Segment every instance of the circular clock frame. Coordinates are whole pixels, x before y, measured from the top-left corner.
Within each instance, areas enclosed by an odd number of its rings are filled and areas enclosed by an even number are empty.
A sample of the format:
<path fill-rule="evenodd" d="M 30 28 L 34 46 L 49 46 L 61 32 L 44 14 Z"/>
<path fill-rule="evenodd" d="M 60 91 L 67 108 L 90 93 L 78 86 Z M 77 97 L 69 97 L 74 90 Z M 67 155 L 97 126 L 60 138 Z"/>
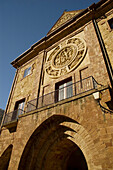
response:
<path fill-rule="evenodd" d="M 51 53 L 48 57 L 46 61 L 45 67 L 45 71 L 50 78 L 57 78 L 65 74 L 70 72 L 76 68 L 78 67 L 78 66 L 81 62 L 85 56 L 86 52 L 86 45 L 85 41 L 81 38 L 77 37 L 66 40 L 63 44 L 58 45 Z M 66 45 L 63 45 L 64 44 Z"/>

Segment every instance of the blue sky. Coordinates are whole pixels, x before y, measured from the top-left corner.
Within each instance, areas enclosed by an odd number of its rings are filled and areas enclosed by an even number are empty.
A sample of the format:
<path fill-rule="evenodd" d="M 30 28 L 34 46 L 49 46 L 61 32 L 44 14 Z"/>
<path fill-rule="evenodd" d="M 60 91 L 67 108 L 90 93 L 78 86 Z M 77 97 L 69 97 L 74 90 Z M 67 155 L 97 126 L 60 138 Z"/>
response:
<path fill-rule="evenodd" d="M 64 10 L 71 11 L 75 10 L 84 9 L 91 5 L 92 3 L 96 3 L 100 0 L 0 0 L 0 108 L 5 109 L 9 94 L 10 90 L 13 80 L 16 69 L 13 68 L 10 63 L 21 54 L 28 49 L 35 43 L 43 37 L 46 36 L 47 33 L 62 14 Z"/>

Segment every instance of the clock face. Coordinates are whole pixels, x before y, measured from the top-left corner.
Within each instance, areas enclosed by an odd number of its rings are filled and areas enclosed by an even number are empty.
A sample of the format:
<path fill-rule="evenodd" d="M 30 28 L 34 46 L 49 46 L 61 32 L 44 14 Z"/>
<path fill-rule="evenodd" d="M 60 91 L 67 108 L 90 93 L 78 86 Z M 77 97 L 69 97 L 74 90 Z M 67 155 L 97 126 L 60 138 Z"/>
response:
<path fill-rule="evenodd" d="M 48 74 L 50 78 L 57 78 L 71 71 L 77 67 L 83 59 L 85 55 L 86 51 L 86 44 L 84 40 L 80 38 L 76 37 L 77 38 L 68 39 L 70 40 L 65 41 L 65 46 L 60 44 L 60 45 L 55 48 L 52 52 L 47 59 L 46 63 L 45 68 L 46 73 Z"/>

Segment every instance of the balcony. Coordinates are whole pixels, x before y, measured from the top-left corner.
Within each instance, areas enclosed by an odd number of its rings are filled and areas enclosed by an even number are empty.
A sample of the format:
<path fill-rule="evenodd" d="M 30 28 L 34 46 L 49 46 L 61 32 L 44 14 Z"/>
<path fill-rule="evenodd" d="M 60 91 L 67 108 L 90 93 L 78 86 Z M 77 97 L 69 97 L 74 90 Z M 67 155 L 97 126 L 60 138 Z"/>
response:
<path fill-rule="evenodd" d="M 27 104 L 27 108 L 25 112 L 23 110 L 19 109 L 20 110 L 15 110 L 12 112 L 6 114 L 4 120 L 3 125 L 4 125 L 8 124 L 12 122 L 16 122 L 18 119 L 19 115 L 20 115 L 26 112 L 26 113 L 37 109 L 40 108 L 62 101 L 72 97 L 75 96 L 79 95 L 92 90 L 95 89 L 97 89 L 99 84 L 98 85 L 97 81 L 91 76 L 71 84 L 65 87 L 61 88 L 49 93 L 42 96 L 33 100 L 29 101 Z"/>
<path fill-rule="evenodd" d="M 19 109 L 17 110 L 15 110 L 6 114 L 3 122 L 3 125 L 6 125 L 10 123 L 15 124 L 16 121 L 17 123 L 18 117 L 18 116 L 25 113 L 23 110 Z"/>
<path fill-rule="evenodd" d="M 27 108 L 26 112 L 29 112 L 45 106 L 47 106 L 58 102 L 72 97 L 75 96 L 79 95 L 88 91 L 93 90 L 91 89 L 96 89 L 98 86 L 98 84 L 95 79 L 91 76 L 71 84 L 65 87 L 61 88 L 49 93 L 42 96 L 37 99 L 32 100 L 27 103 Z"/>

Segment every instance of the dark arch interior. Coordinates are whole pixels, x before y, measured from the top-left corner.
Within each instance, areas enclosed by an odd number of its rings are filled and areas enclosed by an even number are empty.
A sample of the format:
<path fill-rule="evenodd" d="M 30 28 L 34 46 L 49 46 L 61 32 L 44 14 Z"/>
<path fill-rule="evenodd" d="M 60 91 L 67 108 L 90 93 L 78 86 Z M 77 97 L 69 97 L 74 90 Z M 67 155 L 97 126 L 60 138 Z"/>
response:
<path fill-rule="evenodd" d="M 77 145 L 69 139 L 67 137 L 71 137 L 64 132 L 69 131 L 74 131 L 74 130 L 66 126 L 59 124 L 66 121 L 67 122 L 72 122 L 76 123 L 78 122 L 74 122 L 72 119 L 62 116 L 55 116 L 50 119 L 46 122 L 43 123 L 35 132 L 31 137 L 27 144 L 25 148 L 19 164 L 18 170 L 67 170 L 88 170 L 87 165 L 84 157 L 81 151 Z"/>
<path fill-rule="evenodd" d="M 77 146 L 76 148 L 70 155 L 67 161 L 67 165 L 66 170 L 88 170 L 87 164 L 86 163 L 85 158 L 83 154 L 79 148 Z"/>
<path fill-rule="evenodd" d="M 55 141 L 50 147 L 49 149 L 48 147 L 48 152 L 44 155 L 45 159 L 43 159 L 42 163 L 41 170 L 88 170 L 87 164 L 84 156 L 82 152 L 78 146 L 74 143 L 71 140 L 67 139 L 67 136 L 63 136 L 63 138 L 59 139 L 58 140 L 60 141 Z M 38 160 L 35 167 L 35 169 L 38 169 Z"/>
<path fill-rule="evenodd" d="M 8 170 L 9 163 L 11 155 L 12 149 L 13 146 L 11 144 L 4 152 L 0 158 L 0 169 L 3 170 Z"/>

